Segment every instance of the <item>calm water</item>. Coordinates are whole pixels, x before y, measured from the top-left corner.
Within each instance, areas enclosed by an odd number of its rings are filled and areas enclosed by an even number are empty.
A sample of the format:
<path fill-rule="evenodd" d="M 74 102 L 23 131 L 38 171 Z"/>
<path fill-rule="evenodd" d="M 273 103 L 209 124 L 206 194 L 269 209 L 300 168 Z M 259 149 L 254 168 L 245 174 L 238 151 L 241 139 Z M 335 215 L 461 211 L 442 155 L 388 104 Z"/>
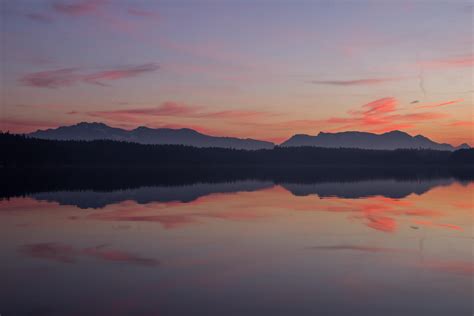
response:
<path fill-rule="evenodd" d="M 0 265 L 0 312 L 2 316 L 15 315 L 367 315 L 473 315 L 473 211 L 474 183 L 444 176 L 432 179 L 404 180 L 379 177 L 375 179 L 299 181 L 246 180 L 207 182 L 194 181 L 190 184 L 139 186 L 117 190 L 80 189 L 28 190 L 0 201 L 1 258 Z"/>

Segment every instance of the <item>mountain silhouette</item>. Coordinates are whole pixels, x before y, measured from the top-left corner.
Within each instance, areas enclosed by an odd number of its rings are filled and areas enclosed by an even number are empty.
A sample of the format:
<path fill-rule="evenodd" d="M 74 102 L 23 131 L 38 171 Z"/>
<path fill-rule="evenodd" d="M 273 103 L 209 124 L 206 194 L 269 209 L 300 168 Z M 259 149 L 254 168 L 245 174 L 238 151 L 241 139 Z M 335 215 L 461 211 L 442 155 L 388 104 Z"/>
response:
<path fill-rule="evenodd" d="M 35 138 L 51 140 L 78 140 L 82 141 L 105 140 L 124 141 L 142 144 L 165 145 L 185 145 L 204 148 L 209 147 L 227 148 L 253 150 L 274 148 L 275 144 L 270 142 L 252 139 L 244 139 L 232 137 L 220 137 L 207 135 L 188 128 L 175 129 L 167 128 L 150 128 L 142 126 L 129 130 L 111 127 L 103 123 L 95 123 L 82 122 L 74 125 L 59 127 L 54 129 L 40 130 L 26 135 Z M 437 143 L 422 135 L 412 136 L 404 132 L 397 130 L 381 134 L 353 131 L 334 133 L 321 132 L 316 136 L 301 134 L 294 135 L 279 146 L 286 147 L 294 147 L 305 146 L 335 148 L 351 148 L 384 150 L 405 149 L 421 149 L 444 150 L 450 151 L 471 148 L 466 143 L 457 147 L 443 143 Z"/>
<path fill-rule="evenodd" d="M 83 140 L 87 141 L 98 140 L 110 140 L 131 142 L 143 144 L 160 144 L 183 145 L 198 147 L 215 147 L 253 150 L 260 149 L 270 149 L 274 147 L 274 143 L 251 139 L 243 139 L 231 137 L 217 137 L 203 134 L 191 129 L 185 128 L 180 129 L 160 128 L 155 129 L 142 126 L 132 130 L 111 127 L 102 123 L 92 123 L 82 122 L 75 125 L 69 126 L 65 126 L 54 129 L 41 130 L 28 134 L 28 136 L 41 139 L 56 140 Z"/>
<path fill-rule="evenodd" d="M 406 133 L 397 130 L 381 134 L 352 131 L 336 133 L 330 133 L 320 132 L 317 136 L 313 136 L 302 134 L 295 135 L 280 145 L 284 147 L 312 146 L 316 147 L 339 148 L 349 148 L 372 149 L 383 150 L 406 149 L 420 149 L 447 150 L 451 151 L 471 147 L 466 144 L 455 147 L 449 144 L 444 144 L 437 143 L 422 135 L 412 136 Z"/>

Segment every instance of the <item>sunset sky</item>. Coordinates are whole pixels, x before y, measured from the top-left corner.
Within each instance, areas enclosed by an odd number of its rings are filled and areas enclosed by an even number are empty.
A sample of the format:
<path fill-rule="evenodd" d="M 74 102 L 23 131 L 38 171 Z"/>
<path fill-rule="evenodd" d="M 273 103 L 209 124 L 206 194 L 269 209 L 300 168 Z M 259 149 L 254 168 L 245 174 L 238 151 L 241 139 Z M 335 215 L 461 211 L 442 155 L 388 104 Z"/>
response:
<path fill-rule="evenodd" d="M 379 133 L 397 129 L 415 135 L 420 133 L 438 142 L 474 144 L 473 83 L 473 7 L 471 1 L 411 1 L 407 0 L 351 1 L 235 1 L 71 0 L 2 0 L 1 4 L 1 89 L 0 130 L 20 133 L 82 122 L 103 122 L 109 125 L 129 129 L 139 126 L 179 128 L 188 127 L 210 135 L 248 137 L 280 142 L 297 133 L 311 134 L 355 130 Z"/>

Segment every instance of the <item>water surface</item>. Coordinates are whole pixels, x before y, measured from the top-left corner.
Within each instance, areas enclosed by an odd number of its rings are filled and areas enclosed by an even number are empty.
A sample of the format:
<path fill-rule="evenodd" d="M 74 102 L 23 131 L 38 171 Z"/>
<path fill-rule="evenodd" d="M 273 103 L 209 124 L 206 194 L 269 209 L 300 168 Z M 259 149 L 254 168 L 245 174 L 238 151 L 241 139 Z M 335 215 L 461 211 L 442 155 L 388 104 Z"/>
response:
<path fill-rule="evenodd" d="M 401 179 L 379 176 L 370 178 L 278 179 L 197 179 L 180 183 L 140 184 L 135 182 L 129 187 L 96 188 L 93 183 L 77 188 L 66 185 L 45 188 L 29 184 L 27 189 L 9 192 L 0 203 L 1 261 L 0 314 L 5 315 L 370 315 L 473 315 L 472 226 L 474 183 L 448 176 Z"/>

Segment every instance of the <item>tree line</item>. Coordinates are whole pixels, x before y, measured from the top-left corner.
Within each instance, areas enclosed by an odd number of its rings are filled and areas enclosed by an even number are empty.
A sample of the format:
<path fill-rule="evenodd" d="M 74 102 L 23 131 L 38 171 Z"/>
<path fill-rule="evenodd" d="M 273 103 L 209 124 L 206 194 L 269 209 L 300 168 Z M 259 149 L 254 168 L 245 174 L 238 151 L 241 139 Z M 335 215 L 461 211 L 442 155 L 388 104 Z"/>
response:
<path fill-rule="evenodd" d="M 289 147 L 276 147 L 272 149 L 250 150 L 241 150 L 221 148 L 201 148 L 179 145 L 145 145 L 134 143 L 107 140 L 87 141 L 66 141 L 44 140 L 8 133 L 0 133 L 0 144 L 1 148 L 0 165 L 4 167 L 39 166 L 93 166 L 102 167 L 125 166 L 207 166 L 211 165 L 230 166 L 260 165 L 265 166 L 302 165 L 358 165 L 381 166 L 408 165 L 474 165 L 474 149 L 461 149 L 453 152 L 421 149 L 375 150 L 347 148 Z"/>

